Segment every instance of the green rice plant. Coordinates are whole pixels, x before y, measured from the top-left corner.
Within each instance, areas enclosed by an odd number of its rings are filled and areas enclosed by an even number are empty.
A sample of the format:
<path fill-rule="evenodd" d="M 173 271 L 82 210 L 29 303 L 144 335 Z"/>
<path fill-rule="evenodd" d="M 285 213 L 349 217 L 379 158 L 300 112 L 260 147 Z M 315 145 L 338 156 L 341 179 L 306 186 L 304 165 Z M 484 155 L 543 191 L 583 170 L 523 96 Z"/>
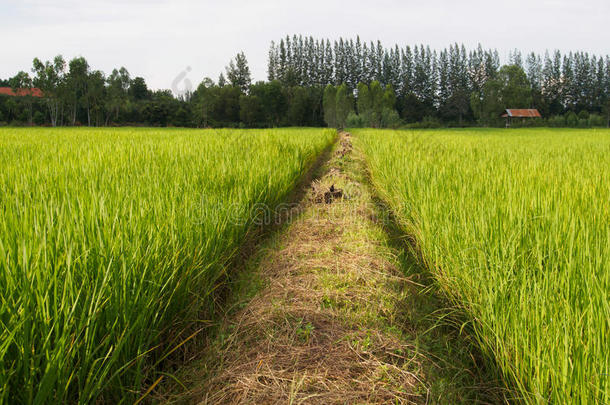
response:
<path fill-rule="evenodd" d="M 356 130 L 356 144 L 366 154 L 374 185 L 396 213 L 405 232 L 415 239 L 417 252 L 452 302 L 464 311 L 484 352 L 496 365 L 507 385 L 517 392 L 520 401 L 527 403 L 610 404 L 610 130 L 564 130 L 534 129 L 512 130 L 482 129 L 474 130 L 401 131 Z"/>
<path fill-rule="evenodd" d="M 261 204 L 272 206 L 283 201 L 319 154 L 335 138 L 335 131 L 306 129 L 256 130 L 104 129 L 0 129 L 0 403 L 48 404 L 53 403 L 134 402 L 153 381 L 155 363 L 187 338 L 180 332 L 195 329 L 210 315 L 211 295 L 239 246 L 258 223 L 254 208 Z"/>

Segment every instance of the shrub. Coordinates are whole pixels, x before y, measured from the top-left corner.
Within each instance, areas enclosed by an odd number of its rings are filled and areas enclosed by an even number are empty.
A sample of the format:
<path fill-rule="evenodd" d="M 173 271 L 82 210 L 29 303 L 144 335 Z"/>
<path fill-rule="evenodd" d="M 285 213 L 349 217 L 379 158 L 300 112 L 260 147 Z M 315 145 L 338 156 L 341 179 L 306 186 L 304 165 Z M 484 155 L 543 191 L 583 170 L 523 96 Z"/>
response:
<path fill-rule="evenodd" d="M 397 111 L 393 109 L 385 108 L 382 110 L 381 126 L 385 128 L 398 128 L 402 122 Z"/>
<path fill-rule="evenodd" d="M 362 128 L 366 126 L 366 122 L 364 117 L 353 112 L 350 112 L 347 118 L 346 123 L 346 127 L 351 128 Z"/>
<path fill-rule="evenodd" d="M 427 115 L 429 116 L 425 116 L 421 122 L 412 123 L 407 125 L 408 128 L 418 129 L 435 128 L 439 128 L 443 127 L 443 126 L 437 118 Z"/>
<path fill-rule="evenodd" d="M 564 117 L 560 115 L 556 115 L 549 118 L 548 118 L 547 122 L 548 126 L 553 127 L 561 127 L 565 126 L 566 122 Z"/>
<path fill-rule="evenodd" d="M 37 125 L 43 125 L 45 121 L 45 116 L 42 112 L 38 111 L 36 111 L 33 117 L 33 122 Z"/>
<path fill-rule="evenodd" d="M 566 126 L 571 127 L 577 127 L 578 125 L 578 116 L 572 111 L 571 111 L 567 113 L 565 117 L 565 122 Z"/>
<path fill-rule="evenodd" d="M 592 127 L 604 127 L 606 126 L 606 122 L 603 116 L 596 114 L 591 114 L 589 118 L 589 125 Z"/>

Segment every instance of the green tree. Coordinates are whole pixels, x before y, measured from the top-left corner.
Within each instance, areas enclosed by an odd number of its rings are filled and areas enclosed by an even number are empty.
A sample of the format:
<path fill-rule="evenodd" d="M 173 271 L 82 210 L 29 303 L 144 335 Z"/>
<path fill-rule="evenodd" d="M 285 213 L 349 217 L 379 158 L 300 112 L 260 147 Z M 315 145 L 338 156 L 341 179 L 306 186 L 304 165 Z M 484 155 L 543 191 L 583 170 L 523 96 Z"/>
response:
<path fill-rule="evenodd" d="M 122 67 L 118 70 L 114 69 L 107 80 L 107 88 L 106 109 L 107 113 L 106 120 L 106 125 L 108 125 L 111 119 L 118 120 L 122 108 L 126 105 L 128 98 L 128 94 L 130 82 L 130 78 L 129 73 L 126 68 Z M 157 94 L 158 98 L 167 96 L 165 94 Z M 162 118 L 160 121 L 165 122 Z M 159 122 L 156 119 L 155 122 Z"/>
<path fill-rule="evenodd" d="M 382 105 L 384 109 L 394 110 L 395 108 L 396 101 L 396 97 L 393 86 L 390 84 L 385 87 L 383 96 L 382 101 Z"/>
<path fill-rule="evenodd" d="M 305 126 L 310 124 L 311 108 L 311 104 L 308 91 L 306 87 L 298 86 L 289 89 L 288 104 L 288 109 L 286 115 L 286 124 L 293 126 Z"/>
<path fill-rule="evenodd" d="M 369 114 L 367 114 L 369 121 L 368 126 L 375 128 L 379 128 L 381 125 L 381 121 L 383 109 L 383 104 L 384 90 L 379 81 L 375 80 L 369 85 L 369 91 L 370 103 L 371 109 Z"/>
<path fill-rule="evenodd" d="M 328 127 L 334 128 L 337 127 L 337 113 L 336 108 L 337 92 L 337 88 L 329 83 L 325 88 L 323 95 L 323 103 L 324 119 Z"/>
<path fill-rule="evenodd" d="M 531 106 L 532 98 L 531 94 L 532 92 L 531 86 L 522 67 L 517 65 L 506 65 L 501 68 L 496 79 L 501 84 L 500 91 L 502 104 L 508 108 L 527 108 Z"/>
<path fill-rule="evenodd" d="M 358 114 L 367 126 L 377 128 L 382 126 L 382 119 L 384 115 L 388 118 L 387 123 L 391 119 L 394 124 L 396 121 L 394 115 L 397 114 L 395 109 L 396 101 L 396 96 L 392 85 L 387 85 L 384 89 L 379 81 L 372 81 L 369 87 L 363 83 L 359 83 L 358 88 L 358 96 L 357 100 Z"/>
<path fill-rule="evenodd" d="M 192 98 L 192 101 L 194 105 L 193 112 L 195 121 L 197 126 L 207 127 L 211 125 L 212 116 L 216 99 L 216 93 L 214 90 L 215 85 L 210 78 L 205 78 L 199 85 Z"/>
<path fill-rule="evenodd" d="M 31 89 L 33 83 L 28 73 L 21 71 L 8 81 L 10 86 L 15 94 L 19 94 L 21 99 L 23 99 L 27 107 L 28 111 L 28 123 L 32 126 L 33 114 L 33 97 Z"/>
<path fill-rule="evenodd" d="M 236 55 L 235 60 L 231 60 L 229 64 L 226 68 L 227 78 L 231 85 L 238 88 L 245 94 L 247 93 L 251 84 L 251 78 L 250 71 L 248 65 L 247 60 L 244 53 L 242 51 Z"/>
<path fill-rule="evenodd" d="M 52 126 L 57 126 L 62 99 L 61 88 L 65 78 L 65 71 L 66 63 L 62 56 L 58 55 L 51 61 L 43 62 L 36 57 L 33 61 L 33 71 L 36 75 L 33 80 L 33 84 L 41 90 L 48 107 Z"/>
<path fill-rule="evenodd" d="M 78 57 L 71 60 L 68 65 L 68 71 L 65 82 L 66 86 L 66 92 L 68 105 L 71 115 L 71 125 L 75 125 L 77 120 L 77 115 L 81 107 L 86 107 L 86 98 L 89 74 L 89 65 L 85 58 L 81 57 Z"/>
<path fill-rule="evenodd" d="M 269 82 L 273 81 L 277 79 L 278 64 L 276 47 L 274 41 L 272 41 L 270 47 L 268 54 L 268 78 Z"/>
<path fill-rule="evenodd" d="M 523 68 L 517 65 L 505 65 L 500 70 L 495 79 L 487 81 L 484 87 L 482 97 L 478 98 L 474 92 L 471 98 L 471 107 L 474 112 L 481 123 L 487 125 L 497 123 L 502 112 L 508 108 L 526 108 L 530 107 L 532 100 L 532 90 Z"/>
<path fill-rule="evenodd" d="M 218 87 L 224 87 L 227 83 L 226 79 L 223 73 L 222 72 L 219 74 L 218 83 Z"/>
<path fill-rule="evenodd" d="M 243 91 L 238 87 L 229 85 L 221 88 L 217 88 L 218 93 L 217 100 L 214 111 L 214 116 L 218 118 L 217 126 L 237 126 L 239 122 L 239 99 Z"/>
<path fill-rule="evenodd" d="M 93 120 L 96 126 L 101 125 L 104 112 L 104 104 L 106 93 L 104 72 L 97 70 L 90 73 L 88 79 L 88 83 L 86 96 L 87 120 L 89 126 L 91 126 Z"/>
<path fill-rule="evenodd" d="M 144 78 L 140 77 L 135 77 L 131 82 L 129 89 L 129 94 L 131 98 L 135 101 L 139 101 L 148 98 L 149 94 L 148 88 Z"/>
<path fill-rule="evenodd" d="M 389 127 L 394 128 L 398 127 L 400 124 L 400 118 L 395 108 L 396 102 L 396 97 L 393 86 L 389 83 L 385 88 L 382 100 L 382 111 L 380 125 L 385 128 Z"/>
<path fill-rule="evenodd" d="M 260 98 L 255 95 L 241 95 L 239 99 L 240 113 L 240 121 L 248 127 L 259 127 L 264 125 L 265 121 L 265 117 L 262 104 Z"/>
<path fill-rule="evenodd" d="M 363 117 L 371 113 L 372 107 L 372 103 L 369 90 L 369 86 L 367 84 L 360 82 L 357 86 L 357 107 L 358 115 Z"/>
<path fill-rule="evenodd" d="M 286 112 L 289 102 L 280 82 L 275 80 L 267 83 L 263 82 L 258 82 L 250 87 L 250 94 L 258 96 L 265 116 L 264 120 L 267 126 L 279 126 Z"/>
<path fill-rule="evenodd" d="M 344 128 L 349 113 L 353 111 L 353 97 L 349 89 L 345 83 L 343 83 L 337 88 L 336 95 L 336 105 L 335 109 L 336 113 L 336 125 L 340 128 Z"/>
<path fill-rule="evenodd" d="M 606 101 L 603 107 L 602 112 L 604 112 L 606 116 L 606 125 L 609 129 L 610 127 L 610 95 L 609 97 Z"/>

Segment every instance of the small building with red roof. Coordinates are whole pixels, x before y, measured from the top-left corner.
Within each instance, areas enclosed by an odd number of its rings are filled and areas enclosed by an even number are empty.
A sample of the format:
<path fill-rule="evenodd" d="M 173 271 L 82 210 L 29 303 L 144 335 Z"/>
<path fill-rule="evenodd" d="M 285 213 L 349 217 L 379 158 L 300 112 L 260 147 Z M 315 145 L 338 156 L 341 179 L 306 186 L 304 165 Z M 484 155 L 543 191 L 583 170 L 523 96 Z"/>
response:
<path fill-rule="evenodd" d="M 17 93 L 10 87 L 0 87 L 0 95 L 13 96 L 21 97 L 26 96 L 38 97 L 39 98 L 43 97 L 42 91 L 38 88 L 25 88 L 17 89 Z"/>
<path fill-rule="evenodd" d="M 541 118 L 541 115 L 537 109 L 506 109 L 504 114 L 502 114 L 502 118 L 506 118 L 506 127 L 510 127 L 513 118 L 523 119 L 521 120 L 532 118 Z"/>

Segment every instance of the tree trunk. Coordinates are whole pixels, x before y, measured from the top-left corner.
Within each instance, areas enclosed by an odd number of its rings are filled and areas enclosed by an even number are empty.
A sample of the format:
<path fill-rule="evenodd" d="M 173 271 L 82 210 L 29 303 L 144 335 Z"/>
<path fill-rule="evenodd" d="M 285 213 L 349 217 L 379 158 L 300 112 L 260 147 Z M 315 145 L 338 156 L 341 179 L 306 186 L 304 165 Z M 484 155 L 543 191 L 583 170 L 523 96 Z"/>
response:
<path fill-rule="evenodd" d="M 75 101 L 73 109 L 72 122 L 72 126 L 75 126 L 76 116 L 77 108 L 77 104 Z"/>
<path fill-rule="evenodd" d="M 52 126 L 55 127 L 57 126 L 57 122 L 58 108 L 57 101 L 49 100 L 47 102 L 49 109 L 50 117 Z"/>

